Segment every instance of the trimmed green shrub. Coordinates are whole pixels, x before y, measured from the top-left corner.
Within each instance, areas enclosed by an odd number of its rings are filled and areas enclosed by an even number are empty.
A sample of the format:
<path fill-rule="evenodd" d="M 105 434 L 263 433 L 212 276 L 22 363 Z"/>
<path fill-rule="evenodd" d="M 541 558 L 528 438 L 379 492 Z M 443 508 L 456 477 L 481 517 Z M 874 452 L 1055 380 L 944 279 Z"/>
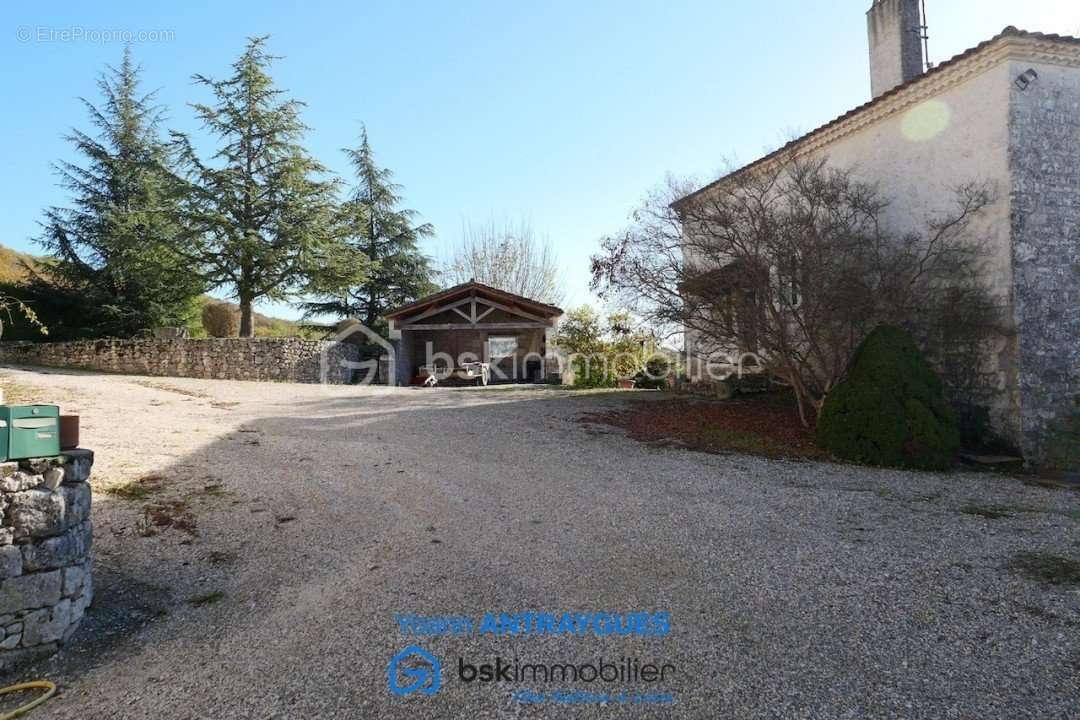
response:
<path fill-rule="evenodd" d="M 898 327 L 883 324 L 870 333 L 857 350 L 847 375 L 826 397 L 818 425 L 818 441 L 824 448 L 836 457 L 871 465 L 937 470 L 950 469 L 959 446 L 959 430 L 956 415 L 945 400 L 941 381 L 926 361 L 908 332 Z"/>

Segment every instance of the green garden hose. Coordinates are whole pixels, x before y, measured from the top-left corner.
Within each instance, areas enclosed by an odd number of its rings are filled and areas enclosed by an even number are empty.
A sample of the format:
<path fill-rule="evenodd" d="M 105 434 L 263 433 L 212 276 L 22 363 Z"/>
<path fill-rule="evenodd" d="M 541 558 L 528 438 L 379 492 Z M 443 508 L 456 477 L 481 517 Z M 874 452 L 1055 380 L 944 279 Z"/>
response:
<path fill-rule="evenodd" d="M 56 686 L 53 682 L 45 680 L 39 680 L 17 684 L 0 688 L 0 696 L 12 693 L 37 689 L 42 689 L 47 692 L 30 702 L 0 716 L 0 720 L 11 720 L 20 716 L 48 700 L 56 691 Z"/>

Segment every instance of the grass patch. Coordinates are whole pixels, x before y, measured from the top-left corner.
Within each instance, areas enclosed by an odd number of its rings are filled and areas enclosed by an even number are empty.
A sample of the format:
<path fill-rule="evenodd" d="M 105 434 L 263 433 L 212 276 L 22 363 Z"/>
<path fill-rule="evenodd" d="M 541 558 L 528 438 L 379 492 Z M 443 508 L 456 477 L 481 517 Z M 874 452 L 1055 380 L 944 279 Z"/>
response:
<path fill-rule="evenodd" d="M 144 507 L 144 516 L 141 523 L 147 535 L 153 534 L 152 529 L 157 528 L 172 528 L 192 535 L 196 535 L 197 525 L 196 519 L 189 506 L 185 501 L 175 500 L 153 504 L 149 504 Z"/>
<path fill-rule="evenodd" d="M 214 604 L 224 599 L 226 593 L 216 590 L 194 596 L 189 599 L 189 603 L 195 607 L 199 607 Z"/>
<path fill-rule="evenodd" d="M 969 504 L 957 509 L 959 513 L 979 516 L 989 519 L 996 519 L 1012 517 L 1019 514 L 1059 515 L 1074 520 L 1080 521 L 1080 510 L 1060 510 L 1048 509 L 1024 505 L 987 505 Z"/>
<path fill-rule="evenodd" d="M 213 497 L 223 497 L 229 493 L 225 488 L 224 484 L 220 482 L 211 482 L 204 485 L 201 492 L 205 495 Z"/>
<path fill-rule="evenodd" d="M 1050 553 L 1022 552 L 1015 554 L 1009 564 L 1009 569 L 1023 574 L 1033 579 L 1057 585 L 1075 585 L 1080 584 L 1080 562 Z"/>
<path fill-rule="evenodd" d="M 136 380 L 129 381 L 133 384 L 148 388 L 177 394 L 188 397 L 202 399 L 211 399 L 212 396 L 200 392 L 194 391 L 160 382 Z"/>
<path fill-rule="evenodd" d="M 152 494 L 160 491 L 165 478 L 160 475 L 153 474 L 130 480 L 104 484 L 96 489 L 108 495 L 127 500 L 141 500 Z"/>
<path fill-rule="evenodd" d="M 987 519 L 994 519 L 1009 518 L 1013 517 L 1013 512 L 1008 508 L 1001 506 L 966 505 L 958 509 L 959 513 L 977 516 Z"/>
<path fill-rule="evenodd" d="M 3 393 L 5 403 L 10 404 L 32 404 L 43 402 L 42 395 L 40 391 L 17 383 L 7 376 L 0 378 L 0 389 Z"/>

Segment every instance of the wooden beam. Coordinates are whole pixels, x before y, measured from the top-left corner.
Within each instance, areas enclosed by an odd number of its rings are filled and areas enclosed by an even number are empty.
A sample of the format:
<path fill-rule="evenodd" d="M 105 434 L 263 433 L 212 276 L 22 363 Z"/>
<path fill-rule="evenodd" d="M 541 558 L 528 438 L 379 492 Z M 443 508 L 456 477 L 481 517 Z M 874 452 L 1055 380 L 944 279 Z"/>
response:
<path fill-rule="evenodd" d="M 402 325 L 410 325 L 418 321 L 434 315 L 436 315 L 448 310 L 455 309 L 462 305 L 472 302 L 472 298 L 465 298 L 446 305 L 436 304 L 417 316 L 402 321 Z"/>
<path fill-rule="evenodd" d="M 500 309 L 512 314 L 527 318 L 531 320 L 541 322 L 545 320 L 542 317 L 529 313 L 518 308 L 511 307 L 487 298 L 481 297 L 477 299 L 479 303 L 482 303 L 494 308 Z"/>
<path fill-rule="evenodd" d="M 401 331 L 418 330 L 481 330 L 485 329 L 500 330 L 544 328 L 549 327 L 546 323 L 524 321 L 520 322 L 492 323 L 454 323 L 432 324 L 409 324 L 401 327 Z"/>

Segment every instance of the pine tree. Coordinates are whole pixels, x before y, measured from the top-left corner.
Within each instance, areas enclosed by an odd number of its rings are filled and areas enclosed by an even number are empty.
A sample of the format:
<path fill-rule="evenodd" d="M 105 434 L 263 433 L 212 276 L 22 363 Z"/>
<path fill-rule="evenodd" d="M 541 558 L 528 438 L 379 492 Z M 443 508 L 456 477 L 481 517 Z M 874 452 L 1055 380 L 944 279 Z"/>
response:
<path fill-rule="evenodd" d="M 215 105 L 195 104 L 195 110 L 206 128 L 220 140 L 220 147 L 208 163 L 200 160 L 187 138 L 177 135 L 185 170 L 184 223 L 191 235 L 193 257 L 205 268 L 211 286 L 225 288 L 240 302 L 240 337 L 253 336 L 253 303 L 260 299 L 282 300 L 304 285 L 314 269 L 324 265 L 326 258 L 335 255 L 335 240 L 330 223 L 334 183 L 325 179 L 325 169 L 300 145 L 307 127 L 300 120 L 301 101 L 282 98 L 285 92 L 275 87 L 268 68 L 276 58 L 264 52 L 265 37 L 250 38 L 243 55 L 232 65 L 232 76 L 220 81 L 196 74 L 196 82 L 209 88 L 215 99 Z"/>
<path fill-rule="evenodd" d="M 155 93 L 140 93 L 140 70 L 127 47 L 119 68 L 109 68 L 97 82 L 104 102 L 99 107 L 84 99 L 96 136 L 75 130 L 67 137 L 86 161 L 83 166 L 68 161 L 56 164 L 61 183 L 72 195 L 71 206 L 47 209 L 43 236 L 38 240 L 57 260 L 34 274 L 25 289 L 27 300 L 40 309 L 58 337 L 105 336 L 127 337 L 153 327 L 185 324 L 203 287 L 197 273 L 192 273 L 178 250 L 174 198 L 170 193 L 168 147 L 158 134 L 163 110 L 153 102 Z"/>
<path fill-rule="evenodd" d="M 362 128 L 359 147 L 344 150 L 353 168 L 357 183 L 349 199 L 338 207 L 336 226 L 353 254 L 338 254 L 339 261 L 309 287 L 310 295 L 318 299 L 302 304 L 308 315 L 327 315 L 358 319 L 369 328 L 381 328 L 382 317 L 388 310 L 435 291 L 431 260 L 419 250 L 418 241 L 433 234 L 431 224 L 415 224 L 416 211 L 401 208 L 401 186 L 394 183 L 392 172 L 376 163 L 368 138 L 366 128 Z"/>

